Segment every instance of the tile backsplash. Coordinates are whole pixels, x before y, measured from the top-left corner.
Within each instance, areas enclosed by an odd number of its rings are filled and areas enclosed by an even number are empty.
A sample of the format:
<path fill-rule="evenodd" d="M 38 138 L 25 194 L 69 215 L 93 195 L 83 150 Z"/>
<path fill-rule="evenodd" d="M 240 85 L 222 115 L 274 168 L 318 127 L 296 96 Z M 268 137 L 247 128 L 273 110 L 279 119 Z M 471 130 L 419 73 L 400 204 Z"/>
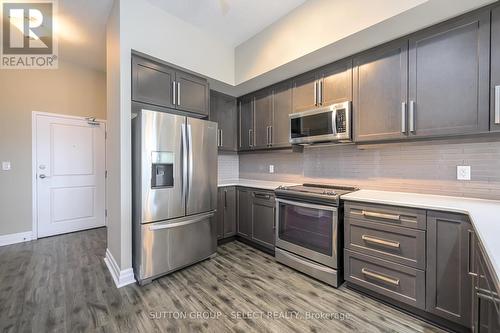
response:
<path fill-rule="evenodd" d="M 496 137 L 437 140 L 424 142 L 392 143 L 373 145 L 338 145 L 306 147 L 303 153 L 294 153 L 289 151 L 259 152 L 240 154 L 239 169 L 239 176 L 243 178 L 297 182 L 311 182 L 332 183 L 344 185 L 354 185 L 361 188 L 437 194 L 492 199 L 500 200 L 500 137 Z M 457 165 L 470 165 L 472 170 L 472 179 L 468 181 L 458 181 L 456 169 Z M 270 163 L 274 166 L 275 174 L 268 173 Z"/>
<path fill-rule="evenodd" d="M 231 154 L 219 153 L 218 158 L 218 178 L 219 182 L 222 180 L 231 180 L 239 178 L 239 159 L 237 154 Z"/>

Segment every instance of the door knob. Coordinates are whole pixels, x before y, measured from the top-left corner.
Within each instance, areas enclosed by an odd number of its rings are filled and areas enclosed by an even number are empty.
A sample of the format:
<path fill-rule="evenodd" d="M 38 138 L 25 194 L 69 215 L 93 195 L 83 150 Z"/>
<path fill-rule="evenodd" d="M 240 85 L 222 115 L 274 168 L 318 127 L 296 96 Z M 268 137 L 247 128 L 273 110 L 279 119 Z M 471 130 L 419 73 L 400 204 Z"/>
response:
<path fill-rule="evenodd" d="M 39 178 L 44 179 L 47 177 L 45 174 L 41 174 L 40 173 Z"/>

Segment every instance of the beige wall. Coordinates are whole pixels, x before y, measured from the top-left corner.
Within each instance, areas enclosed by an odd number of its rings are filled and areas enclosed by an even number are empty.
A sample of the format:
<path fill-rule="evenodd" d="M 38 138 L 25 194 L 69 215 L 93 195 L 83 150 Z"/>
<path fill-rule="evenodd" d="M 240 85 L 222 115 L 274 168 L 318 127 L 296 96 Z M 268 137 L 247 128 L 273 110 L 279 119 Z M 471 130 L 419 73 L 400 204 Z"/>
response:
<path fill-rule="evenodd" d="M 0 171 L 0 235 L 31 231 L 32 227 L 32 188 L 31 171 L 32 141 L 31 131 L 32 111 L 36 111 L 81 116 L 94 116 L 102 119 L 106 118 L 106 96 L 105 73 L 64 62 L 60 62 L 58 70 L 0 70 L 0 161 L 12 161 L 12 171 Z"/>

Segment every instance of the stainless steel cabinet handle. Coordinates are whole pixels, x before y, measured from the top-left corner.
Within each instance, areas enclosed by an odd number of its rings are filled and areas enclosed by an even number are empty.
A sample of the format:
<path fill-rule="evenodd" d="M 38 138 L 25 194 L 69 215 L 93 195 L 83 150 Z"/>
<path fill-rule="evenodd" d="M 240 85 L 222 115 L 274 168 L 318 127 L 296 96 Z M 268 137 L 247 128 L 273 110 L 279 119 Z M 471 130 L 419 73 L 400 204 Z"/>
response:
<path fill-rule="evenodd" d="M 318 106 L 318 102 L 317 89 L 317 83 L 319 82 L 315 81 L 314 84 L 314 105 L 317 106 Z"/>
<path fill-rule="evenodd" d="M 409 106 L 409 122 L 410 132 L 414 133 L 415 131 L 415 102 L 412 100 L 411 99 Z"/>
<path fill-rule="evenodd" d="M 253 130 L 251 129 L 248 130 L 248 135 L 249 147 L 253 147 L 253 141 L 252 143 L 253 139 L 252 141 L 253 134 L 252 136 L 253 133 Z"/>
<path fill-rule="evenodd" d="M 387 240 L 382 239 L 374 237 L 367 235 L 362 235 L 362 240 L 373 243 L 377 244 L 394 248 L 400 248 L 400 242 Z"/>
<path fill-rule="evenodd" d="M 407 116 L 406 107 L 407 103 L 406 102 L 402 102 L 401 113 L 401 120 L 402 118 L 401 127 L 401 131 L 402 133 L 406 133 L 406 114 Z"/>
<path fill-rule="evenodd" d="M 39 177 L 40 179 L 44 179 L 48 177 L 44 174 L 40 174 Z"/>
<path fill-rule="evenodd" d="M 224 190 L 224 208 L 227 208 L 227 190 Z"/>
<path fill-rule="evenodd" d="M 223 139 L 223 131 L 222 129 L 218 130 L 220 131 L 220 147 L 223 147 L 224 146 Z"/>
<path fill-rule="evenodd" d="M 498 86 L 495 86 L 495 124 L 500 124 L 500 85 L 496 85 Z"/>
<path fill-rule="evenodd" d="M 181 83 L 177 82 L 177 105 L 179 105 L 180 107 L 181 103 L 181 89 L 180 84 Z"/>
<path fill-rule="evenodd" d="M 363 216 L 367 217 L 371 217 L 384 219 L 398 221 L 400 220 L 400 215 L 388 214 L 375 212 L 365 211 L 363 209 L 362 214 Z"/>
<path fill-rule="evenodd" d="M 400 280 L 396 278 L 388 277 L 380 273 L 363 268 L 361 271 L 364 275 L 371 277 L 384 282 L 387 283 L 397 286 L 399 286 L 400 282 Z"/>
<path fill-rule="evenodd" d="M 173 105 L 176 105 L 176 82 L 174 81 L 172 81 L 172 91 Z"/>
<path fill-rule="evenodd" d="M 474 257 L 474 242 L 472 239 L 473 236 L 474 238 L 474 234 L 472 230 L 468 230 L 468 253 L 467 264 L 468 274 L 475 277 L 479 275 L 477 274 L 479 273 L 473 272 L 474 266 L 475 268 Z"/>
<path fill-rule="evenodd" d="M 273 143 L 273 126 L 271 126 L 273 125 L 269 126 L 269 145 L 272 145 Z"/>
<path fill-rule="evenodd" d="M 319 87 L 318 92 L 318 104 L 321 105 L 323 104 L 323 80 L 319 80 L 318 83 Z"/>
<path fill-rule="evenodd" d="M 271 199 L 271 195 L 269 194 L 258 193 L 254 193 L 254 197 L 257 198 L 265 199 L 267 200 Z"/>

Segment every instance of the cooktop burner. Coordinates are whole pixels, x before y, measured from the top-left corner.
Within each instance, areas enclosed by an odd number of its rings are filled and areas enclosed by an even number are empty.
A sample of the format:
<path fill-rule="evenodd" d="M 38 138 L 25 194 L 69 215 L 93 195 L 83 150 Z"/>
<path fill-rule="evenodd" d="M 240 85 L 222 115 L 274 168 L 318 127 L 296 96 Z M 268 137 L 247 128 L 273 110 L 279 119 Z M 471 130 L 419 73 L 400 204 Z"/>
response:
<path fill-rule="evenodd" d="M 277 197 L 305 201 L 326 203 L 338 205 L 340 201 L 340 196 L 359 190 L 355 187 L 318 184 L 307 183 L 302 185 L 292 186 L 280 186 L 275 191 Z"/>

